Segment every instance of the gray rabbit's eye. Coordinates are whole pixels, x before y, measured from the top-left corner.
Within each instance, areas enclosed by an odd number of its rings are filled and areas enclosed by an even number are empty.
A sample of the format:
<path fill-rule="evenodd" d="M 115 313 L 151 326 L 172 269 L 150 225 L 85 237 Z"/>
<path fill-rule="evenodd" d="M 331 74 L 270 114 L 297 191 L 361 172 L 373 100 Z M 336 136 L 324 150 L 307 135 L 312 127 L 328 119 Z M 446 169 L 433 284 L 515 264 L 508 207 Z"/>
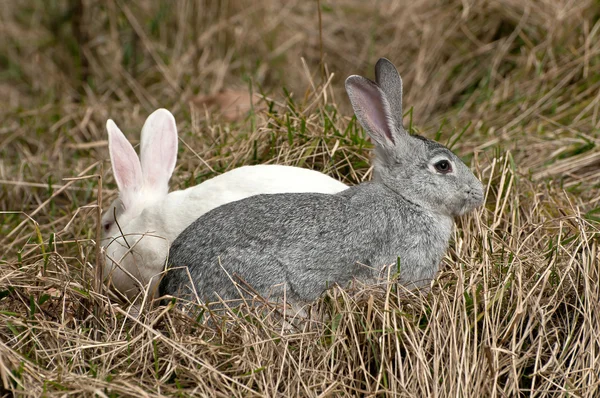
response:
<path fill-rule="evenodd" d="M 452 172 L 452 167 L 451 163 L 447 160 L 441 160 L 434 164 L 434 166 L 437 172 L 444 174 L 448 174 L 448 173 Z"/>

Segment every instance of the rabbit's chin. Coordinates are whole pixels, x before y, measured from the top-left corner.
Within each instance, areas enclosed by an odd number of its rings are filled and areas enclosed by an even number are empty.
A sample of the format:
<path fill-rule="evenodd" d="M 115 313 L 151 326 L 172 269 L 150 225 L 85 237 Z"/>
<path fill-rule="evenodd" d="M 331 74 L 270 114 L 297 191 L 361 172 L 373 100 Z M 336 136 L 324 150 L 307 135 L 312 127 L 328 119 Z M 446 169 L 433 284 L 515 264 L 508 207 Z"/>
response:
<path fill-rule="evenodd" d="M 474 203 L 465 203 L 459 211 L 458 210 L 457 216 L 462 216 L 466 214 L 470 213 L 479 207 L 480 207 L 480 204 L 474 205 L 472 204 Z"/>

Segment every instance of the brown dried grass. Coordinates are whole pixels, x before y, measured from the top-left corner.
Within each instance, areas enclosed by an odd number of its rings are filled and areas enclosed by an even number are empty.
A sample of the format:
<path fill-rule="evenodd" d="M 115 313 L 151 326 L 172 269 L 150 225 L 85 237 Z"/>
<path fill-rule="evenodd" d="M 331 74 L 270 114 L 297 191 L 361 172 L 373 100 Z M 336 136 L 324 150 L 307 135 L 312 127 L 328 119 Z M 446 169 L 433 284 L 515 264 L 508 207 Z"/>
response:
<path fill-rule="evenodd" d="M 30 1 L 0 8 L 0 91 L 2 98 L 0 137 L 0 394 L 7 396 L 251 396 L 258 395 L 313 396 L 364 395 L 434 396 L 594 396 L 598 395 L 600 342 L 597 234 L 599 69 L 598 6 L 594 1 L 393 1 L 376 4 L 355 0 L 321 3 L 322 30 L 315 2 L 235 1 L 212 2 Z M 117 192 L 109 170 L 104 123 L 111 116 L 134 141 L 146 116 L 158 106 L 171 109 L 179 122 L 182 146 L 172 187 L 182 188 L 239 165 L 265 162 L 295 164 L 322 170 L 351 184 L 369 178 L 368 145 L 353 120 L 343 90 L 343 79 L 350 74 L 372 75 L 372 65 L 382 55 L 395 62 L 405 81 L 406 122 L 430 137 L 451 142 L 464 132 L 453 148 L 468 160 L 487 186 L 487 206 L 459 222 L 439 276 L 427 292 L 406 291 L 392 281 L 385 287 L 359 286 L 351 290 L 333 289 L 313 306 L 314 318 L 286 330 L 276 309 L 249 309 L 193 319 L 172 309 L 147 307 L 134 319 L 112 293 L 94 286 L 97 257 L 95 222 L 99 200 L 106 204 Z M 249 88 L 254 95 L 266 94 L 249 116 L 231 124 L 219 118 L 219 112 L 194 103 L 194 99 Z"/>

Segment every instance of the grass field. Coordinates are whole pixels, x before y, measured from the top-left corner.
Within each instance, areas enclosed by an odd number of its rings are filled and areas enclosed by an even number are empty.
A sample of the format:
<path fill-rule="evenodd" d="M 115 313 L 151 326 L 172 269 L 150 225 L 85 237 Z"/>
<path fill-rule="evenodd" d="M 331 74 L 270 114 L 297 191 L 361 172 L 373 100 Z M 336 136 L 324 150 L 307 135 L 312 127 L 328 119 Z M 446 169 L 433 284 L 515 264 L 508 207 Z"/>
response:
<path fill-rule="evenodd" d="M 2 3 L 0 19 L 0 396 L 289 396 L 592 397 L 600 395 L 600 303 L 598 241 L 600 214 L 600 3 L 589 0 L 561 0 L 269 1 L 158 1 L 32 0 Z M 451 146 L 485 183 L 487 199 L 484 209 L 459 219 L 440 273 L 428 291 L 408 291 L 391 282 L 386 290 L 363 285 L 351 290 L 331 289 L 312 308 L 318 315 L 291 330 L 283 329 L 275 310 L 246 308 L 219 316 L 192 319 L 174 309 L 146 305 L 138 318 L 94 277 L 99 259 L 97 217 L 117 194 L 108 159 L 105 120 L 112 118 L 136 144 L 144 119 L 159 106 L 170 109 L 178 121 L 181 147 L 171 189 L 185 188 L 239 165 L 265 163 L 291 164 L 321 170 L 351 185 L 370 178 L 370 143 L 353 117 L 342 83 L 350 73 L 373 78 L 373 65 L 382 56 L 394 61 L 404 80 L 405 126 Z"/>

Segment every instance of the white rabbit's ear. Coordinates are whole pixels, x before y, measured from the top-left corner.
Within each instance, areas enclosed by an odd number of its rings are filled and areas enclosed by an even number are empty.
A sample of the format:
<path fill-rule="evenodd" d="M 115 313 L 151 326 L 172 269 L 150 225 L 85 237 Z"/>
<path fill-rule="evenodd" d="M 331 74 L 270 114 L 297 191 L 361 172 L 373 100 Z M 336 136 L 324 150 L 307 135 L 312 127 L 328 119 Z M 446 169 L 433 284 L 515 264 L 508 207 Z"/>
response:
<path fill-rule="evenodd" d="M 391 150 L 397 145 L 402 135 L 406 133 L 400 125 L 399 129 L 391 113 L 390 105 L 383 91 L 373 82 L 361 76 L 354 75 L 346 78 L 345 87 L 358 120 L 367 131 L 373 140 L 381 147 Z"/>
<path fill-rule="evenodd" d="M 385 94 L 390 106 L 391 112 L 397 125 L 402 126 L 403 113 L 402 106 L 402 101 L 403 87 L 401 78 L 396 68 L 391 61 L 385 58 L 380 58 L 375 66 L 376 82 L 377 84 Z"/>
<path fill-rule="evenodd" d="M 147 119 L 143 127 L 141 135 L 141 147 L 140 154 L 142 170 L 146 187 L 157 193 L 168 193 L 168 183 L 175 167 L 177 156 L 178 143 L 176 122 L 172 114 L 167 110 L 162 108 L 153 112 Z"/>
<path fill-rule="evenodd" d="M 113 173 L 119 189 L 123 204 L 127 209 L 131 204 L 132 196 L 141 190 L 143 185 L 142 171 L 139 159 L 134 149 L 121 131 L 113 121 L 114 120 L 108 119 L 106 126 L 108 134 L 109 150 Z"/>

